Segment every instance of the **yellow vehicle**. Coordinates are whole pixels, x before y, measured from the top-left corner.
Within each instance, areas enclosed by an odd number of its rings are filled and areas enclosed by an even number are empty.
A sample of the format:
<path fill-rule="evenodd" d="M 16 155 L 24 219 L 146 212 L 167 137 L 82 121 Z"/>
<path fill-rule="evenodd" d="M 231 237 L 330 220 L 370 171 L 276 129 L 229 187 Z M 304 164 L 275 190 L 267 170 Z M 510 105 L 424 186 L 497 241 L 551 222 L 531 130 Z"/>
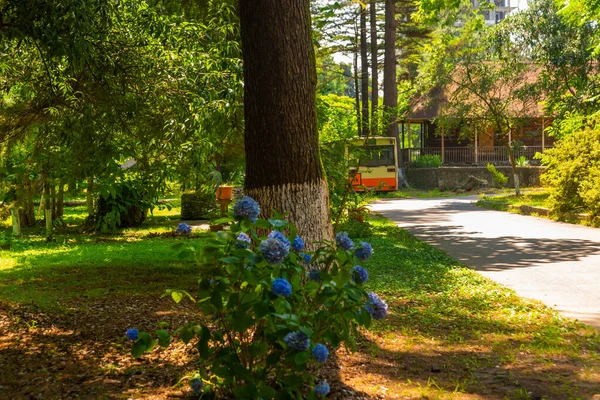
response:
<path fill-rule="evenodd" d="M 360 147 L 360 161 L 357 167 L 351 167 L 349 172 L 352 185 L 357 191 L 368 189 L 372 189 L 380 191 L 395 191 L 398 187 L 398 157 L 395 137 L 371 137 L 373 138 L 363 139 L 358 138 L 351 141 L 350 146 Z"/>

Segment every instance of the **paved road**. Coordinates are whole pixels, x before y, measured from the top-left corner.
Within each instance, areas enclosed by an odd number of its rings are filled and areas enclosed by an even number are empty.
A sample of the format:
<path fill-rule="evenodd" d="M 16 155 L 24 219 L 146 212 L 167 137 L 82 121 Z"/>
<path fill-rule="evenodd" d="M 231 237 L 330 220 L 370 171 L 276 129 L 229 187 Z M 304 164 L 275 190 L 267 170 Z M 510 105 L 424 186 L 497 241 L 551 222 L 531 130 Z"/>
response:
<path fill-rule="evenodd" d="M 372 208 L 418 237 L 442 249 L 455 258 L 493 280 L 513 289 L 521 296 L 539 300 L 565 315 L 579 320 L 600 329 L 600 229 L 556 222 L 545 219 L 482 209 L 472 204 L 476 197 L 459 197 L 458 198 L 430 199 L 381 200 L 371 204 Z"/>

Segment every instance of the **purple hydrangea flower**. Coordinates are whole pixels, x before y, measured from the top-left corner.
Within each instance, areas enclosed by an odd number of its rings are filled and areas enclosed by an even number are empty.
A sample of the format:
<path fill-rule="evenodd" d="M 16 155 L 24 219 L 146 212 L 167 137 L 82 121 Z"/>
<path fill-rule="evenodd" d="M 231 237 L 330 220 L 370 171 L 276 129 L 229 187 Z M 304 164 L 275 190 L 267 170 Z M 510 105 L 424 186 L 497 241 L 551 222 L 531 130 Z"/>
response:
<path fill-rule="evenodd" d="M 181 223 L 177 225 L 176 229 L 176 233 L 180 234 L 189 235 L 191 232 L 191 226 L 185 223 Z"/>
<path fill-rule="evenodd" d="M 313 281 L 317 282 L 321 282 L 322 280 L 320 274 L 321 271 L 318 269 L 311 269 L 308 273 L 308 278 Z"/>
<path fill-rule="evenodd" d="M 348 233 L 346 232 L 338 232 L 336 235 L 336 242 L 337 246 L 345 250 L 351 250 L 354 246 L 354 244 L 352 240 L 348 237 Z"/>
<path fill-rule="evenodd" d="M 137 329 L 133 328 L 129 328 L 128 330 L 127 328 L 126 334 L 127 338 L 132 341 L 136 341 L 137 340 L 139 335 L 139 331 Z"/>
<path fill-rule="evenodd" d="M 304 249 L 305 245 L 304 241 L 301 237 L 297 236 L 296 236 L 292 244 L 292 248 L 296 251 L 301 251 Z"/>
<path fill-rule="evenodd" d="M 368 279 L 368 274 L 367 270 L 362 267 L 358 265 L 354 266 L 352 272 L 352 276 L 355 282 L 359 284 L 361 284 L 367 281 Z"/>
<path fill-rule="evenodd" d="M 308 336 L 303 332 L 301 331 L 289 332 L 285 337 L 284 341 L 289 348 L 298 351 L 305 351 L 309 349 L 310 345 L 310 340 Z"/>
<path fill-rule="evenodd" d="M 260 213 L 260 208 L 258 204 L 255 200 L 248 196 L 245 196 L 237 202 L 233 207 L 233 213 L 235 217 L 242 218 L 247 217 L 252 223 L 256 223 L 258 216 Z"/>
<path fill-rule="evenodd" d="M 191 387 L 194 394 L 198 394 L 202 392 L 203 384 L 202 380 L 198 378 L 194 378 L 189 382 Z"/>
<path fill-rule="evenodd" d="M 276 278 L 272 283 L 271 292 L 275 295 L 280 295 L 285 297 L 289 297 L 291 295 L 292 291 L 292 287 L 290 283 L 285 279 L 283 278 Z"/>
<path fill-rule="evenodd" d="M 373 292 L 368 293 L 369 300 L 364 307 L 371 315 L 373 319 L 380 320 L 386 317 L 388 312 L 388 305 Z"/>
<path fill-rule="evenodd" d="M 279 239 L 274 238 L 270 238 L 261 242 L 259 249 L 260 252 L 269 264 L 276 265 L 282 262 L 286 258 L 289 253 L 289 240 L 287 244 Z"/>
<path fill-rule="evenodd" d="M 242 232 L 237 236 L 237 240 L 234 247 L 238 248 L 249 248 L 251 244 L 251 239 L 246 233 Z"/>
<path fill-rule="evenodd" d="M 330 393 L 330 388 L 329 384 L 325 381 L 322 381 L 314 387 L 315 393 L 318 396 L 325 396 Z"/>
<path fill-rule="evenodd" d="M 312 351 L 312 354 L 318 362 L 323 363 L 325 363 L 327 359 L 329 352 L 326 346 L 322 344 L 316 344 Z"/>
<path fill-rule="evenodd" d="M 361 242 L 361 247 L 357 249 L 356 249 L 355 253 L 354 253 L 357 258 L 364 261 L 368 259 L 373 253 L 373 249 L 370 243 L 366 242 Z"/>

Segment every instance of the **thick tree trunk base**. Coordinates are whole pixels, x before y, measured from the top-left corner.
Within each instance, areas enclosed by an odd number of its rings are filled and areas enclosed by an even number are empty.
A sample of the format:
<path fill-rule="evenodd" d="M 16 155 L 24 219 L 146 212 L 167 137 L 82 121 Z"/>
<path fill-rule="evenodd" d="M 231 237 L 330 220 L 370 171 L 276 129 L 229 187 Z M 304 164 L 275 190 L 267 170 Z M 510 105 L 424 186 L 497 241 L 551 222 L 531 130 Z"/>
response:
<path fill-rule="evenodd" d="M 521 195 L 519 177 L 518 173 L 513 174 L 514 180 L 514 186 L 516 195 L 519 196 Z"/>
<path fill-rule="evenodd" d="M 21 236 L 21 227 L 20 214 L 18 209 L 16 208 L 11 208 L 10 210 L 12 223 L 13 235 L 14 237 L 18 237 Z"/>
<path fill-rule="evenodd" d="M 252 197 L 260 204 L 262 217 L 270 217 L 273 210 L 283 213 L 289 213 L 291 222 L 297 227 L 298 235 L 304 239 L 308 250 L 313 250 L 318 247 L 314 242 L 326 240 L 333 241 L 333 229 L 330 220 L 329 197 L 326 180 L 299 184 L 289 184 L 251 189 L 246 189 L 246 194 Z"/>

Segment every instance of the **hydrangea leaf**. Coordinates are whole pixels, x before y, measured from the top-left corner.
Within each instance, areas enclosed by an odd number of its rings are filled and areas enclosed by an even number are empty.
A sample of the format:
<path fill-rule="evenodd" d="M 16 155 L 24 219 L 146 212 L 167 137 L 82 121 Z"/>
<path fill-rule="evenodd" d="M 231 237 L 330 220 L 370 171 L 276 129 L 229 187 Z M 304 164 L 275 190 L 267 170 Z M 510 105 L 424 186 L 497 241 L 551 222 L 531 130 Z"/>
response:
<path fill-rule="evenodd" d="M 268 221 L 271 225 L 272 227 L 276 228 L 280 228 L 284 227 L 288 225 L 288 222 L 283 220 L 277 219 L 269 219 Z"/>
<path fill-rule="evenodd" d="M 186 327 L 181 330 L 180 334 L 182 341 L 186 344 L 188 344 L 194 336 L 194 333 L 192 329 Z"/>
<path fill-rule="evenodd" d="M 305 351 L 306 352 L 300 352 L 296 354 L 295 359 L 295 363 L 298 365 L 303 365 L 307 363 L 310 357 L 310 355 L 309 353 Z"/>
<path fill-rule="evenodd" d="M 158 338 L 158 344 L 162 347 L 167 347 L 169 346 L 171 342 L 171 338 L 169 334 L 166 330 L 160 330 L 156 331 Z"/>
<path fill-rule="evenodd" d="M 141 340 L 137 340 L 132 347 L 131 352 L 132 356 L 136 358 L 138 358 L 146 351 L 147 347 L 145 343 Z"/>

